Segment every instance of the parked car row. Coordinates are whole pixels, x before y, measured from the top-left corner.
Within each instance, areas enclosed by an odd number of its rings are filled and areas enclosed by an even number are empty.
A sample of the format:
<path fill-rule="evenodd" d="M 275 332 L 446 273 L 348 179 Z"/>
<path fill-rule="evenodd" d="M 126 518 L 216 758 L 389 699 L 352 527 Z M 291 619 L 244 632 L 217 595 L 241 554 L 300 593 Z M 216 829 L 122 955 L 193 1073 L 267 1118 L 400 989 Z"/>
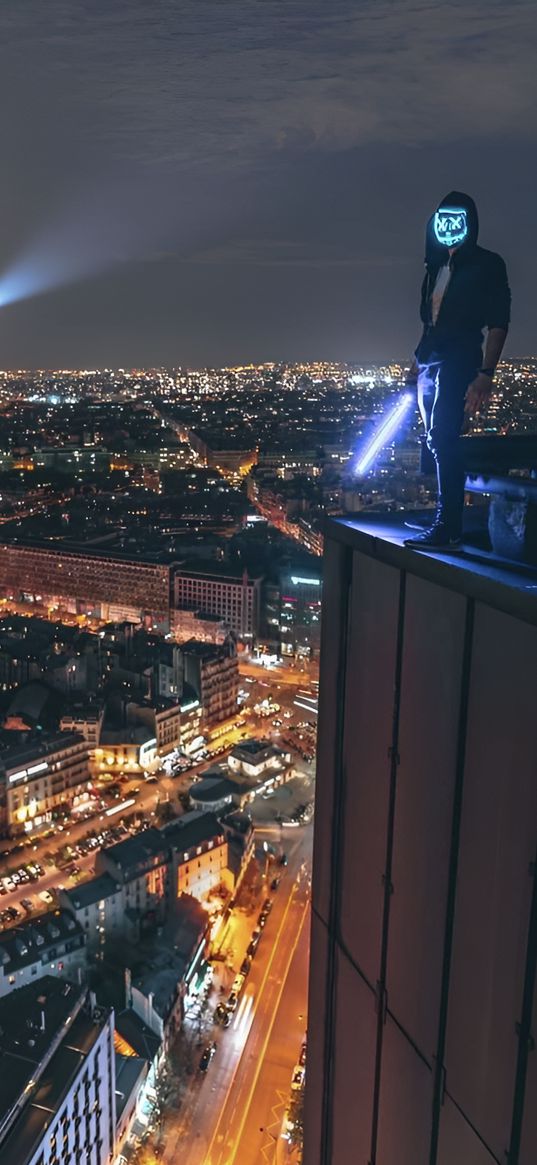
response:
<path fill-rule="evenodd" d="M 0 912 L 0 923 L 2 926 L 10 923 L 16 920 L 20 915 L 20 911 L 16 908 L 14 906 L 10 906 Z"/>
<path fill-rule="evenodd" d="M 271 899 L 267 898 L 264 903 L 258 918 L 257 922 L 257 926 L 261 929 L 263 929 L 266 923 L 269 914 L 272 909 L 273 903 Z"/>
<path fill-rule="evenodd" d="M 39 862 L 32 862 L 6 873 L 0 880 L 0 894 L 4 895 L 15 890 L 21 885 L 37 881 L 44 875 L 45 871 Z"/>
<path fill-rule="evenodd" d="M 262 931 L 273 906 L 273 899 L 267 897 L 264 901 L 259 914 L 256 927 L 252 933 L 244 958 L 232 984 L 230 992 L 226 1001 L 221 1001 L 217 1006 L 214 1013 L 215 1022 L 226 1028 L 230 1025 L 232 1017 L 237 1008 L 240 996 L 249 973 L 261 938 Z M 271 882 L 271 890 L 276 891 L 279 886 L 281 879 L 281 874 L 275 876 Z M 279 865 L 287 865 L 287 856 L 284 852 L 279 859 Z M 207 1065 L 211 1062 L 209 1058 Z"/>

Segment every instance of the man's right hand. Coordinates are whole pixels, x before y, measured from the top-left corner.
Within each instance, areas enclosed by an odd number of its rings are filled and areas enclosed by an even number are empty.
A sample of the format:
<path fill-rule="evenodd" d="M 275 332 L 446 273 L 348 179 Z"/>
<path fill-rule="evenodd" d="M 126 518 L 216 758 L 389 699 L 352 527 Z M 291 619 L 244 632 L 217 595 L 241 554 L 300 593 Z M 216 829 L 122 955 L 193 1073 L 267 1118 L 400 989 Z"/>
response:
<path fill-rule="evenodd" d="M 409 387 L 414 387 L 417 385 L 418 373 L 418 367 L 417 362 L 414 358 L 410 367 L 405 374 L 405 385 Z"/>

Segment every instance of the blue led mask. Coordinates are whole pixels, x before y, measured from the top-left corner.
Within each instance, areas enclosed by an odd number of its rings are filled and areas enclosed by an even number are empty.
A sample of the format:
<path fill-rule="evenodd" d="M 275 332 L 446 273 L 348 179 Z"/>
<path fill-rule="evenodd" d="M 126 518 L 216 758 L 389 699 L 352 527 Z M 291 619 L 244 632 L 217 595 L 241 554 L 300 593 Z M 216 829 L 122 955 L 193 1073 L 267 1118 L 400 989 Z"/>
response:
<path fill-rule="evenodd" d="M 434 215 L 433 227 L 436 241 L 440 244 L 449 248 L 457 246 L 464 242 L 468 234 L 467 210 L 463 208 L 453 207 L 442 207 Z"/>

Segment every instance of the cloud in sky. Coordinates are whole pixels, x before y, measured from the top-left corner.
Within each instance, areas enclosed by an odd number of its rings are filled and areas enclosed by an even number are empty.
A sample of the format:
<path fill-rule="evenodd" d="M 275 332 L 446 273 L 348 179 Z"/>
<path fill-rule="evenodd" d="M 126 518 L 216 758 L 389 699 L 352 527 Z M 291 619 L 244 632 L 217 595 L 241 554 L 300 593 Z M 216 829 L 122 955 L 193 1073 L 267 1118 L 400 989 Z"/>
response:
<path fill-rule="evenodd" d="M 359 0 L 229 0 L 113 0 L 50 0 L 3 0 L 1 13 L 4 85 L 21 84 L 34 90 L 36 103 L 48 93 L 60 93 L 58 130 L 73 128 L 87 144 L 98 142 L 128 160 L 204 166 L 250 165 L 253 155 L 272 150 L 346 149 L 374 142 L 421 143 L 505 132 L 528 138 L 537 128 L 537 106 L 534 99 L 535 9 L 533 0 L 477 0 L 470 6 L 466 0 Z"/>
<path fill-rule="evenodd" d="M 445 189 L 469 187 L 483 210 L 484 242 L 505 251 L 515 278 L 514 311 L 519 347 L 527 351 L 533 334 L 533 272 L 525 254 L 534 216 L 537 14 L 533 0 L 292 0 L 0 0 L 0 155 L 4 164 L 0 192 L 0 267 L 23 296 L 28 285 L 56 290 L 0 316 L 1 363 L 61 362 L 65 343 L 73 361 L 78 343 L 83 361 L 128 362 L 131 348 L 136 363 L 197 358 L 206 348 L 208 361 L 240 359 L 247 319 L 249 356 L 307 355 L 309 342 L 317 355 L 357 354 L 349 329 L 355 325 L 367 357 L 396 355 L 413 341 L 425 217 Z M 504 211 L 516 192 L 516 216 Z M 61 288 L 77 280 L 75 295 Z"/>

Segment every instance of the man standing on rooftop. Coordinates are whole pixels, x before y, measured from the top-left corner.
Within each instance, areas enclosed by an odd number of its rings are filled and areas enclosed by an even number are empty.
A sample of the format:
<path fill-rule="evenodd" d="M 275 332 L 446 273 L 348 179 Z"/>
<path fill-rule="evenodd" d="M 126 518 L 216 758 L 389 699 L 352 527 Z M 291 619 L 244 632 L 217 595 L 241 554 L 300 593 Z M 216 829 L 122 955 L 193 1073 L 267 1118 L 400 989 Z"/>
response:
<path fill-rule="evenodd" d="M 406 381 L 417 386 L 419 407 L 426 433 L 426 444 L 436 463 L 438 490 L 436 519 L 431 528 L 405 540 L 405 545 L 422 550 L 457 551 L 461 546 L 464 499 L 464 475 L 460 437 L 465 421 L 486 406 L 492 391 L 494 374 L 503 349 L 509 325 L 511 299 L 505 264 L 500 256 L 477 245 L 478 217 L 474 200 L 460 191 L 452 191 L 442 201 L 428 223 L 426 238 L 426 271 L 422 286 L 420 312 L 424 330 Z M 484 328 L 487 332 L 483 355 Z"/>

